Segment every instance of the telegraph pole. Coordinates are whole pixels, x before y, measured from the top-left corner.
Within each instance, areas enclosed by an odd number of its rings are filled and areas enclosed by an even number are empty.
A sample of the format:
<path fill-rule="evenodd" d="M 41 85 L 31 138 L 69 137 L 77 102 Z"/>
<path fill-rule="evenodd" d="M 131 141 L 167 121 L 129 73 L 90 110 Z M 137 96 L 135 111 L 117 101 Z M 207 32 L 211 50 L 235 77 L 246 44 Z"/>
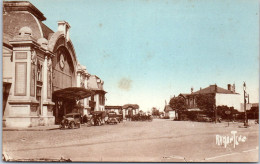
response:
<path fill-rule="evenodd" d="M 247 127 L 248 125 L 247 115 L 246 108 L 246 85 L 245 81 L 243 85 L 244 95 L 244 109 L 245 113 L 244 120 L 244 126 Z"/>

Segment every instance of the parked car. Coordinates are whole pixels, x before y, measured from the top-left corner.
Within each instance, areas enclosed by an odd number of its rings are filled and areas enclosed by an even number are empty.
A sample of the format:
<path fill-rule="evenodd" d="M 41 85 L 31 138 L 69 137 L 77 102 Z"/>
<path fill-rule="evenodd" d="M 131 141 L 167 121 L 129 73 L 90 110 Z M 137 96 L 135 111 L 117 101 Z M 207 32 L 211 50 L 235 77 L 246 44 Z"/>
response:
<path fill-rule="evenodd" d="M 198 114 L 196 120 L 200 122 L 212 122 L 212 119 L 210 118 L 206 115 L 202 114 Z"/>
<path fill-rule="evenodd" d="M 117 114 L 114 112 L 109 112 L 107 115 L 108 117 L 106 121 L 107 124 L 117 124 L 119 122 Z"/>
<path fill-rule="evenodd" d="M 72 129 L 76 128 L 74 127 L 80 128 L 81 124 L 81 114 L 79 113 L 70 113 L 68 114 L 67 114 L 64 116 L 62 121 L 61 122 L 60 128 L 63 129 L 67 128 Z"/>
<path fill-rule="evenodd" d="M 117 118 L 119 122 L 119 123 L 123 121 L 123 114 L 117 114 Z"/>

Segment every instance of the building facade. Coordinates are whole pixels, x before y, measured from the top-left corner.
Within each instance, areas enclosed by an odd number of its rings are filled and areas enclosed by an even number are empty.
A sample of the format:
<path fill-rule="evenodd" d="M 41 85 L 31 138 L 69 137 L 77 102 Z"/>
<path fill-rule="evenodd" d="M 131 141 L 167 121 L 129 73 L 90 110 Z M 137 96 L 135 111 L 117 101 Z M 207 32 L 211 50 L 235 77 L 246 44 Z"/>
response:
<path fill-rule="evenodd" d="M 111 112 L 115 112 L 117 114 L 123 114 L 123 110 L 122 106 L 105 106 L 106 113 L 107 111 L 108 113 Z"/>
<path fill-rule="evenodd" d="M 194 109 L 198 108 L 197 105 L 196 100 L 196 96 L 200 94 L 210 94 L 214 96 L 215 100 L 215 106 L 223 106 L 234 107 L 234 109 L 239 110 L 240 110 L 241 96 L 241 95 L 235 92 L 235 85 L 232 85 L 228 84 L 226 89 L 219 87 L 215 84 L 216 85 L 210 85 L 210 86 L 199 90 L 195 92 L 194 93 L 192 88 L 190 94 L 185 94 L 181 93 L 179 96 L 184 98 L 188 109 Z"/>
<path fill-rule="evenodd" d="M 3 125 L 9 127 L 27 127 L 43 125 L 51 125 L 55 123 L 59 123 L 63 116 L 67 113 L 72 112 L 74 107 L 78 102 L 83 100 L 84 109 L 86 110 L 90 107 L 87 97 L 95 97 L 98 93 L 90 90 L 88 86 L 88 80 L 92 75 L 88 74 L 85 67 L 80 65 L 77 60 L 76 54 L 69 34 L 70 26 L 67 21 L 58 21 L 57 28 L 55 32 L 48 27 L 42 22 L 47 19 L 43 15 L 32 3 L 25 1 L 5 1 L 3 4 Z M 103 83 L 97 82 L 102 87 L 98 86 L 103 90 Z M 104 106 L 104 100 L 101 104 Z M 99 110 L 99 105 L 97 105 Z"/>
<path fill-rule="evenodd" d="M 168 118 L 173 119 L 177 118 L 177 114 L 175 110 L 170 107 L 170 105 L 165 105 L 164 112 L 166 117 L 170 117 Z"/>

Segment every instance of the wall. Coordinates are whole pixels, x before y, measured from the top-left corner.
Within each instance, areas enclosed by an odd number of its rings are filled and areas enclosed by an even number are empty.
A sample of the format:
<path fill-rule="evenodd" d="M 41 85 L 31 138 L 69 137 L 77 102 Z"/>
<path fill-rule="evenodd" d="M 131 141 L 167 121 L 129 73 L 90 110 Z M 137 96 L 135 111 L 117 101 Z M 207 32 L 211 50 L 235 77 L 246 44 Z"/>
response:
<path fill-rule="evenodd" d="M 170 119 L 174 119 L 175 117 L 175 111 L 169 111 L 169 115 Z"/>
<path fill-rule="evenodd" d="M 216 93 L 216 106 L 220 106 L 225 105 L 229 107 L 234 107 L 236 110 L 240 111 L 240 103 L 243 102 L 243 97 L 239 94 L 224 94 Z"/>

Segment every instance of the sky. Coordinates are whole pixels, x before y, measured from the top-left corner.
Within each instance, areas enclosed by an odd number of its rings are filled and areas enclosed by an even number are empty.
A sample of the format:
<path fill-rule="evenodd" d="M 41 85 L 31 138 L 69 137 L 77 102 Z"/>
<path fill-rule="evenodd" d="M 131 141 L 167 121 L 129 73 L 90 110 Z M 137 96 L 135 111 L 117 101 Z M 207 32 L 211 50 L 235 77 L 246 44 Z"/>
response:
<path fill-rule="evenodd" d="M 146 111 L 154 107 L 163 110 L 166 100 L 167 104 L 171 97 L 184 93 L 190 93 L 192 86 L 195 91 L 213 84 L 226 89 L 228 84 L 235 83 L 237 92 L 243 95 L 242 85 L 245 80 L 247 87 L 247 91 L 250 95 L 250 102 L 258 102 L 259 84 L 259 17 L 258 0 L 140 0 L 59 0 L 30 0 L 48 19 L 43 22 L 54 31 L 57 31 L 57 21 L 64 20 L 71 25 L 70 36 L 75 49 L 78 61 L 87 67 L 88 73 L 98 75 L 104 82 L 104 88 L 107 92 L 106 97 L 106 105 L 123 105 L 128 103 L 139 104 L 141 110 Z"/>

